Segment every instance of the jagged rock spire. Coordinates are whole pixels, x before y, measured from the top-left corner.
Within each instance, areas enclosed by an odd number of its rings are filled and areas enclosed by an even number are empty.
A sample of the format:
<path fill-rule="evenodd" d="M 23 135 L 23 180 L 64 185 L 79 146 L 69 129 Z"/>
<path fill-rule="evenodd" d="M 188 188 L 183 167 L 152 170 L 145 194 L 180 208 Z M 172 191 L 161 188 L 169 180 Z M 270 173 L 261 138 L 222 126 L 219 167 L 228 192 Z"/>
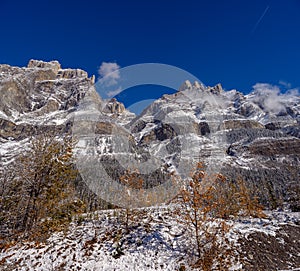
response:
<path fill-rule="evenodd" d="M 191 89 L 192 87 L 192 85 L 190 81 L 188 80 L 187 80 L 179 87 L 178 91 L 182 91 L 187 89 Z"/>

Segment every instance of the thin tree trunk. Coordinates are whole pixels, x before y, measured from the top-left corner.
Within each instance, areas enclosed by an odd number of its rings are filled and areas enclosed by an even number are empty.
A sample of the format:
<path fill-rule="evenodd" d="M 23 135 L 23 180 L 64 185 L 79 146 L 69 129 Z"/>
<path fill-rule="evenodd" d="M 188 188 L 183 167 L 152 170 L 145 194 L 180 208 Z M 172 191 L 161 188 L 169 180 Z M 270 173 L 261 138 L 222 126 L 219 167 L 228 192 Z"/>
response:
<path fill-rule="evenodd" d="M 196 238 L 197 248 L 198 257 L 200 258 L 201 254 L 201 249 L 200 245 L 201 246 L 199 238 L 199 230 L 198 225 L 199 227 L 198 222 L 197 212 L 198 211 L 194 210 L 194 214 L 195 228 L 195 234 Z"/>

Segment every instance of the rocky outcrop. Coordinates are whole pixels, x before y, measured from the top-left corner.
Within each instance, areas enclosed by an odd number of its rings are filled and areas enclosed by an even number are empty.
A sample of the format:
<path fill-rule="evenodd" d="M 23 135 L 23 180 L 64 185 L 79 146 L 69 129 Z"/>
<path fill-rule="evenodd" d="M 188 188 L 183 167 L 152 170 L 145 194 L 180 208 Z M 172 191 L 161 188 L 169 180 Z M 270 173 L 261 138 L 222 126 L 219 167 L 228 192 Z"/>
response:
<path fill-rule="evenodd" d="M 122 114 L 125 110 L 125 105 L 119 102 L 114 98 L 111 99 L 111 100 L 106 103 L 104 109 L 103 107 L 103 112 L 107 113 L 116 114 Z"/>
<path fill-rule="evenodd" d="M 7 139 L 12 138 L 13 138 L 13 136 L 17 126 L 16 124 L 8 120 L 2 119 L 0 119 L 0 137 Z M 26 134 L 25 136 L 27 136 Z"/>
<path fill-rule="evenodd" d="M 200 135 L 206 135 L 210 133 L 210 129 L 208 123 L 206 122 L 200 122 L 198 125 L 198 130 Z"/>
<path fill-rule="evenodd" d="M 171 139 L 175 137 L 177 134 L 173 127 L 171 125 L 162 123 L 160 125 L 146 134 L 142 137 L 140 142 L 143 144 L 147 144 L 157 140 L 159 141 L 163 141 L 167 139 Z"/>
<path fill-rule="evenodd" d="M 259 129 L 264 128 L 264 125 L 263 125 L 256 121 L 252 120 L 243 119 L 239 119 L 237 120 L 226 120 L 224 121 L 222 127 L 221 125 L 221 129 L 257 129 L 255 128 Z"/>
<path fill-rule="evenodd" d="M 179 135 L 196 134 L 202 136 L 210 134 L 210 129 L 208 123 L 204 122 L 196 123 L 189 123 L 187 126 L 183 123 L 174 123 L 170 124 L 161 122 L 158 122 L 158 125 L 152 130 L 144 135 L 141 140 L 141 143 L 148 143 L 155 140 L 162 141 L 169 139 L 172 139 Z M 141 131 L 146 127 L 146 123 L 142 121 L 138 121 L 140 122 L 136 123 L 132 131 L 132 132 L 137 133 Z"/>
<path fill-rule="evenodd" d="M 78 78 L 88 78 L 88 73 L 80 69 L 64 69 L 62 70 L 58 70 L 57 74 L 57 78 L 69 79 Z"/>
<path fill-rule="evenodd" d="M 270 122 L 272 123 L 267 123 L 265 126 L 266 129 L 273 130 L 273 131 L 278 129 L 281 127 L 276 123 Z"/>
<path fill-rule="evenodd" d="M 188 80 L 186 80 L 179 88 L 178 90 L 179 92 L 187 89 L 192 89 L 192 85 L 190 81 Z"/>
<path fill-rule="evenodd" d="M 146 127 L 147 123 L 145 121 L 141 120 L 140 120 L 134 124 L 131 130 L 132 133 L 138 133 L 140 132 Z"/>
<path fill-rule="evenodd" d="M 60 63 L 58 61 L 54 61 L 46 62 L 38 60 L 32 60 L 34 59 L 30 60 L 27 66 L 27 68 L 37 68 L 48 69 L 52 70 L 56 75 L 61 68 L 61 67 Z"/>
<path fill-rule="evenodd" d="M 258 155 L 268 156 L 283 155 L 283 156 L 288 155 L 299 155 L 300 153 L 300 139 L 296 138 L 285 138 L 283 139 L 265 138 L 263 139 L 258 139 L 252 142 L 249 146 L 249 150 L 251 154 Z"/>
<path fill-rule="evenodd" d="M 35 68 L 42 69 L 47 71 L 52 70 L 55 75 L 55 77 L 59 79 L 61 78 L 68 79 L 77 78 L 84 77 L 82 78 L 87 78 L 88 76 L 87 72 L 84 71 L 80 69 L 61 69 L 61 65 L 58 61 L 54 61 L 46 62 L 38 60 L 30 60 L 27 66 L 27 68 L 31 68 L 31 69 Z"/>
<path fill-rule="evenodd" d="M 43 134 L 47 135 L 54 134 L 61 134 L 70 132 L 71 125 L 69 121 L 64 124 L 56 125 L 38 125 L 22 124 L 18 124 L 18 125 L 8 120 L 0 119 L 0 138 L 8 140 L 22 140 L 30 137 L 34 135 Z"/>
<path fill-rule="evenodd" d="M 95 125 L 95 134 L 104 135 L 125 135 L 129 137 L 131 136 L 126 130 L 112 122 L 106 121 L 108 122 L 97 122 Z"/>
<path fill-rule="evenodd" d="M 287 267 L 290 267 L 289 270 L 299 270 L 300 262 L 300 227 L 298 221 L 298 225 L 283 225 L 275 231 L 274 236 L 261 231 L 255 232 L 248 235 L 247 238 L 242 238 L 239 240 L 241 252 L 244 254 L 243 265 L 243 270 L 247 271 L 268 270 L 287 270 Z"/>
<path fill-rule="evenodd" d="M 220 83 L 218 84 L 213 87 L 208 87 L 208 91 L 209 91 L 214 94 L 217 95 L 221 94 L 223 91 L 224 93 L 224 91 L 221 84 Z"/>
<path fill-rule="evenodd" d="M 193 88 L 198 89 L 204 88 L 204 86 L 197 81 L 195 81 L 192 86 Z"/>
<path fill-rule="evenodd" d="M 257 113 L 257 111 L 262 111 L 258 106 L 252 103 L 241 103 L 243 104 L 239 105 L 236 111 L 236 113 L 241 115 L 245 117 L 251 117 L 256 115 Z"/>
<path fill-rule="evenodd" d="M 53 112 L 67 110 L 78 105 L 79 101 L 84 97 L 85 93 L 92 85 L 93 79 L 88 78 L 87 72 L 77 69 L 61 69 L 60 64 L 56 61 L 46 62 L 34 60 L 30 60 L 26 68 L 11 67 L 7 65 L 0 65 L 0 110 L 13 120 L 18 121 L 17 118 L 23 119 L 27 116 L 33 121 L 35 116 L 41 116 Z"/>

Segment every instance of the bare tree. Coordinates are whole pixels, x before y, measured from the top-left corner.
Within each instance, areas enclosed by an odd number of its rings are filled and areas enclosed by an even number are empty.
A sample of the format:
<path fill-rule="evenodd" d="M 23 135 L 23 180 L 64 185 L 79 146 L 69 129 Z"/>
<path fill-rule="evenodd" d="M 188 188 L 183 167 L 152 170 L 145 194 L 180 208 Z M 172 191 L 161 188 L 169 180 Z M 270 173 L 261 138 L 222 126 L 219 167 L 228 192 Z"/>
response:
<path fill-rule="evenodd" d="M 135 199 L 131 196 L 130 191 L 132 189 L 137 189 L 142 191 L 144 180 L 142 179 L 138 170 L 131 170 L 129 169 L 125 171 L 125 173 L 121 176 L 120 177 L 120 182 L 125 185 L 128 189 L 127 200 L 128 203 L 126 208 L 125 209 L 125 226 L 127 233 L 129 230 L 129 226 L 130 220 L 134 219 L 133 218 L 133 214 L 136 213 L 131 207 L 132 204 Z"/>
<path fill-rule="evenodd" d="M 70 136 L 59 138 L 52 135 L 40 135 L 31 139 L 29 144 L 24 151 L 14 162 L 14 178 L 7 187 L 8 191 L 1 196 L 1 207 L 7 210 L 11 217 L 10 219 L 6 218 L 5 221 L 13 231 L 14 234 L 21 234 L 25 237 L 31 236 L 41 236 L 54 229 L 58 229 L 63 225 L 71 220 L 72 214 L 82 208 L 82 202 L 76 198 L 74 181 L 78 173 L 74 167 L 72 151 L 74 143 Z"/>

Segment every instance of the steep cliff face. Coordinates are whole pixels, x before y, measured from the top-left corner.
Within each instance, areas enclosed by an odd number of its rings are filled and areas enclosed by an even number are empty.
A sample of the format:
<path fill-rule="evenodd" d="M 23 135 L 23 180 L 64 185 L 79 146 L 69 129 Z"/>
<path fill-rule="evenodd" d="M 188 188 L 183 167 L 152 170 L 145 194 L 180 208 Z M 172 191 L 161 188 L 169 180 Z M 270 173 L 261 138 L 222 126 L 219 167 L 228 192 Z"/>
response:
<path fill-rule="evenodd" d="M 72 115 L 85 95 L 93 96 L 94 102 L 101 107 L 101 99 L 97 96 L 93 86 L 94 81 L 93 77 L 89 79 L 86 72 L 78 69 L 62 69 L 60 64 L 56 61 L 46 62 L 34 60 L 30 60 L 27 67 L 12 67 L 8 65 L 0 65 L 0 134 L 1 150 L 0 163 L 6 163 L 12 160 L 13 158 L 30 137 L 42 133 L 50 133 L 61 134 L 71 131 L 72 123 Z"/>
<path fill-rule="evenodd" d="M 31 60 L 26 67 L 20 68 L 7 65 L 0 65 L 0 163 L 8 163 L 18 151 L 18 146 L 37 133 L 54 132 L 58 133 L 73 132 L 75 118 L 75 126 L 81 123 L 76 129 L 89 129 L 75 116 L 89 114 L 94 110 L 98 113 L 93 138 L 89 138 L 80 132 L 82 146 L 88 146 L 88 140 L 94 140 L 96 152 L 110 174 L 115 177 L 128 166 L 124 161 L 130 160 L 131 165 L 138 166 L 142 163 L 150 168 L 154 160 L 158 165 L 146 178 L 153 184 L 160 182 L 165 178 L 167 172 L 175 171 L 186 176 L 196 161 L 204 161 L 212 172 L 219 171 L 236 178 L 240 175 L 259 186 L 271 183 L 271 190 L 288 200 L 292 196 L 288 189 L 291 183 L 295 184 L 299 178 L 300 159 L 300 96 L 290 97 L 281 101 L 279 110 L 269 110 L 263 97 L 257 93 L 245 95 L 235 90 L 225 92 L 220 84 L 213 87 L 206 87 L 198 82 L 192 83 L 186 81 L 176 93 L 164 96 L 154 102 L 138 116 L 127 111 L 123 104 L 114 99 L 103 101 L 94 88 L 94 77 L 89 78 L 86 72 L 78 69 L 62 69 L 60 64 L 56 61 L 47 62 Z M 124 149 L 119 136 L 123 136 L 129 142 Z"/>
<path fill-rule="evenodd" d="M 1 118 L 5 117 L 14 122 L 35 122 L 39 123 L 43 117 L 47 121 L 51 119 L 59 119 L 48 115 L 55 113 L 64 113 L 65 117 L 69 110 L 77 106 L 79 102 L 84 96 L 87 91 L 91 88 L 93 83 L 91 78 L 88 78 L 87 73 L 81 70 L 61 69 L 60 64 L 56 61 L 46 62 L 31 60 L 26 68 L 12 67 L 6 65 L 0 65 L 0 106 Z M 60 120 L 63 117 L 59 116 Z"/>

